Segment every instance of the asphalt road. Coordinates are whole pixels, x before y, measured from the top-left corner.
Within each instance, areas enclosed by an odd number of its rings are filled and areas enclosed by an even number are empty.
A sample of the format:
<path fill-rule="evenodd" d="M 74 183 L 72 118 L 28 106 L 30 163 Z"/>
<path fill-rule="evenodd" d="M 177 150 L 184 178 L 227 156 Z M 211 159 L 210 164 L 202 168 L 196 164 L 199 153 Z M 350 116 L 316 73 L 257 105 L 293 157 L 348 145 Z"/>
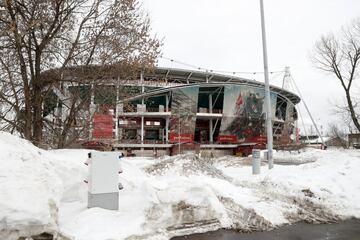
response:
<path fill-rule="evenodd" d="M 313 224 L 299 223 L 292 225 L 279 228 L 271 231 L 266 232 L 240 233 L 229 230 L 221 230 L 200 234 L 195 234 L 187 236 L 171 238 L 174 240 L 233 240 L 237 239 L 244 240 L 360 240 L 360 219 L 355 219 L 333 224 Z"/>

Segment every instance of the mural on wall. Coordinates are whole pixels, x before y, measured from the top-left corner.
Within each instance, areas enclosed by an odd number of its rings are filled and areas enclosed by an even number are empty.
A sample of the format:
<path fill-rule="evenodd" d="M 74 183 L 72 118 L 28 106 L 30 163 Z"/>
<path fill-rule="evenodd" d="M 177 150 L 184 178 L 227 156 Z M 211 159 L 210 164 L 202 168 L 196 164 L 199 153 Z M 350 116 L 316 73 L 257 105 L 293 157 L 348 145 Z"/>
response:
<path fill-rule="evenodd" d="M 267 141 L 264 137 L 265 133 L 264 91 L 264 89 L 256 88 L 248 86 L 232 85 L 226 85 L 224 91 L 224 99 L 223 116 L 220 129 L 220 133 L 218 139 L 219 142 L 229 142 L 233 143 L 240 142 L 258 142 Z M 272 94 L 271 98 L 272 100 L 272 108 L 275 108 L 273 102 L 276 97 Z M 276 110 L 272 110 L 273 113 Z"/>
<path fill-rule="evenodd" d="M 192 87 L 188 87 L 176 89 L 172 91 L 171 111 L 170 124 L 169 142 L 193 142 L 194 140 L 195 127 L 196 119 L 196 115 L 198 102 L 199 86 L 194 86 Z"/>
<path fill-rule="evenodd" d="M 286 115 L 282 131 L 280 144 L 288 144 L 296 141 L 296 130 L 294 124 L 294 123 L 297 119 L 297 114 L 295 106 L 292 104 L 287 104 L 286 111 Z"/>

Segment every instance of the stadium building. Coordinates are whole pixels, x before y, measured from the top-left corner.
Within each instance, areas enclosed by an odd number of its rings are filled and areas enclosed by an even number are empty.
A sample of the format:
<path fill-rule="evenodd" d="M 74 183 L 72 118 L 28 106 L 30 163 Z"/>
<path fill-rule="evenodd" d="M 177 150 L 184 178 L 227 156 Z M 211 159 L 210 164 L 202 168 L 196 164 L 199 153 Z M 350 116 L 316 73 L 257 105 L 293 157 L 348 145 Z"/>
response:
<path fill-rule="evenodd" d="M 147 73 L 139 72 L 138 78 L 125 85 L 114 87 L 114 101 L 107 105 L 105 110 L 95 112 L 89 132 L 88 140 L 108 143 L 115 150 L 119 150 L 138 155 L 148 156 L 168 154 L 172 155 L 189 151 L 195 151 L 205 155 L 246 155 L 254 148 L 265 148 L 266 142 L 266 135 L 264 101 L 265 97 L 264 84 L 253 80 L 207 72 L 164 68 L 157 68 Z M 270 85 L 274 143 L 275 147 L 294 143 L 297 139 L 297 130 L 296 126 L 297 112 L 295 107 L 300 101 L 299 96 L 281 88 Z M 132 89 L 133 93 L 124 98 L 120 93 L 118 88 Z M 98 95 L 92 98 L 91 106 L 95 106 L 100 103 Z"/>

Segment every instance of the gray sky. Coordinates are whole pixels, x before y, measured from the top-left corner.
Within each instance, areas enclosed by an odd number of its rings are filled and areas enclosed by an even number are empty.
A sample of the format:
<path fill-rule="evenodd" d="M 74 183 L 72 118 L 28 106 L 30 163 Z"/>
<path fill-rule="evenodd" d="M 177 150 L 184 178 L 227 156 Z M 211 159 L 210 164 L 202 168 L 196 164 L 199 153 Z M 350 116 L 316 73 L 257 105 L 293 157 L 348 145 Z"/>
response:
<path fill-rule="evenodd" d="M 163 55 L 183 62 L 213 70 L 242 71 L 263 71 L 259 0 L 143 0 L 145 9 L 150 15 L 153 30 L 160 38 L 164 38 Z M 339 31 L 342 25 L 347 24 L 356 17 L 360 17 L 360 0 L 264 0 L 266 23 L 269 66 L 270 71 L 282 70 L 288 65 L 297 84 L 314 117 L 325 129 L 328 124 L 336 119 L 332 112 L 331 103 L 342 101 L 343 93 L 338 82 L 331 76 L 325 74 L 314 68 L 309 57 L 315 42 L 324 34 L 334 31 Z M 272 74 L 269 83 L 280 86 L 282 81 L 283 74 Z M 166 60 L 159 60 L 159 66 L 189 68 Z M 244 77 L 264 81 L 264 75 L 240 75 Z M 310 122 L 301 103 L 300 109 L 306 122 Z"/>

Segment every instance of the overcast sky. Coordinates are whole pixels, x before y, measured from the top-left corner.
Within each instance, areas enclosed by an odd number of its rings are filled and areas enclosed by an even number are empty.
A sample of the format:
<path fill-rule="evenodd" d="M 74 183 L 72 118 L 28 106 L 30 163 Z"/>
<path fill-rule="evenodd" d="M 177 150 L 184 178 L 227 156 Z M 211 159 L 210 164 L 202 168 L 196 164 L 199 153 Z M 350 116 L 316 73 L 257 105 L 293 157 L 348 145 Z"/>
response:
<path fill-rule="evenodd" d="M 143 0 L 145 10 L 149 13 L 152 23 L 153 32 L 163 39 L 162 51 L 164 56 L 190 64 L 214 70 L 243 71 L 263 71 L 263 67 L 259 0 Z M 310 55 L 315 42 L 324 34 L 339 31 L 342 25 L 347 24 L 353 19 L 360 16 L 360 0 L 264 0 L 265 10 L 269 66 L 270 71 L 284 70 L 285 66 L 289 66 L 293 77 L 298 85 L 307 104 L 315 119 L 326 128 L 329 123 L 336 120 L 332 110 L 331 103 L 342 101 L 343 93 L 336 79 L 317 70 L 310 61 Z M 270 78 L 270 84 L 281 86 L 283 74 L 272 74 Z M 170 67 L 189 68 L 166 60 L 159 60 L 159 66 Z M 256 75 L 240 75 L 244 77 L 264 82 L 264 77 L 261 73 Z M 310 122 L 301 103 L 300 110 L 306 122 Z"/>

